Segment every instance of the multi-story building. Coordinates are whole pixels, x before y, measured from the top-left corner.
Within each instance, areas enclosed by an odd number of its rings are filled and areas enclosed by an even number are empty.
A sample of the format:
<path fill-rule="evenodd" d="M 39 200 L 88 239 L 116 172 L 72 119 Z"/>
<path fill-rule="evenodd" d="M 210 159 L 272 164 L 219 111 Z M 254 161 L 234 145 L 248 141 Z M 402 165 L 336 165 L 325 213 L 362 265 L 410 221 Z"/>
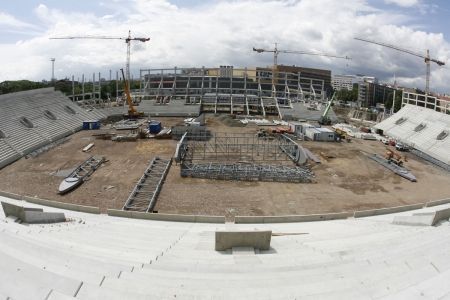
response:
<path fill-rule="evenodd" d="M 353 84 L 354 82 L 356 77 L 353 75 L 333 75 L 332 80 L 332 86 L 335 91 L 338 91 L 344 89 L 351 91 L 353 88 Z"/>
<path fill-rule="evenodd" d="M 394 92 L 394 88 L 389 86 L 367 81 L 358 84 L 358 102 L 360 106 L 365 107 L 376 107 L 378 103 L 386 103 L 390 99 L 392 99 Z"/>
<path fill-rule="evenodd" d="M 164 105 L 175 102 L 181 105 L 200 105 L 203 112 L 225 112 L 233 114 L 260 114 L 264 115 L 269 114 L 281 115 L 283 109 L 291 109 L 293 102 L 306 101 L 323 101 L 325 97 L 325 82 L 324 77 L 331 78 L 331 71 L 281 66 L 275 70 L 271 68 L 235 68 L 231 66 L 221 66 L 217 68 L 189 68 L 155 69 L 141 70 L 141 89 L 140 93 L 146 99 L 155 101 L 155 105 Z M 308 76 L 314 74 L 314 78 Z"/>

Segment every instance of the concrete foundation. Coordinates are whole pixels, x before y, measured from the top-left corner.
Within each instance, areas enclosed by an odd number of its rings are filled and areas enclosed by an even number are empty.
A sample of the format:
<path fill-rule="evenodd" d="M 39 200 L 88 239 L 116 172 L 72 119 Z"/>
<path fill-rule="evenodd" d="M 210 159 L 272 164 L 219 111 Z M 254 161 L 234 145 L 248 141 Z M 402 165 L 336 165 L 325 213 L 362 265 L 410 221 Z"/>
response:
<path fill-rule="evenodd" d="M 270 244 L 272 231 L 216 231 L 215 236 L 215 251 L 223 251 L 237 247 L 252 247 L 261 250 L 270 250 Z"/>

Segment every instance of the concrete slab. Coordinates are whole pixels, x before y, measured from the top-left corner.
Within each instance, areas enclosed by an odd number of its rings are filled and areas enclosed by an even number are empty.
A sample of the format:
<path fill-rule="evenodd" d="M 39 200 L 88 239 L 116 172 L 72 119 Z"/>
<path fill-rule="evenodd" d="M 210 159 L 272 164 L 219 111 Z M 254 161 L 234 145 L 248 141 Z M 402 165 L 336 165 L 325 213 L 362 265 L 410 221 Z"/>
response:
<path fill-rule="evenodd" d="M 215 236 L 215 251 L 224 251 L 231 248 L 236 247 L 251 247 L 262 250 L 270 250 L 270 244 L 272 231 L 216 231 Z"/>
<path fill-rule="evenodd" d="M 431 226 L 433 223 L 434 218 L 434 214 L 432 215 L 423 215 L 403 216 L 395 216 L 393 222 L 393 224 L 399 225 L 420 226 Z"/>

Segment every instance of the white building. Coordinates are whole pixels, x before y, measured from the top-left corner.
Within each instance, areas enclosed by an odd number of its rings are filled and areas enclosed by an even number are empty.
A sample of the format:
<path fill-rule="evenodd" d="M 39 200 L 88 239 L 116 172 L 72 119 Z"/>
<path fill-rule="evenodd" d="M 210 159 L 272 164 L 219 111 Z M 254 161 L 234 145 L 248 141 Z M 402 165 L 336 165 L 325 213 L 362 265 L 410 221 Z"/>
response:
<path fill-rule="evenodd" d="M 333 75 L 332 80 L 332 85 L 333 89 L 338 91 L 342 89 L 351 90 L 353 89 L 353 84 L 355 77 L 354 75 Z"/>

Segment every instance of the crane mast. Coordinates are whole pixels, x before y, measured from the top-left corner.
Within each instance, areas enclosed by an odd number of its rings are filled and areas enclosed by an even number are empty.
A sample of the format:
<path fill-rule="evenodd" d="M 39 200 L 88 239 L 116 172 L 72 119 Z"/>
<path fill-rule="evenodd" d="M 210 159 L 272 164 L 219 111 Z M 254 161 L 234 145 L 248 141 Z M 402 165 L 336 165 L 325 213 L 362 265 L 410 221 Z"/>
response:
<path fill-rule="evenodd" d="M 253 47 L 253 51 L 254 51 L 258 53 L 268 52 L 269 53 L 273 53 L 273 61 L 272 82 L 273 87 L 275 84 L 276 77 L 275 75 L 277 71 L 278 67 L 278 56 L 280 53 L 291 54 L 309 55 L 316 56 L 321 56 L 335 58 L 350 60 L 351 58 L 347 56 L 338 56 L 324 53 L 316 52 L 303 51 L 287 50 L 282 50 L 278 49 L 278 45 L 276 42 L 275 45 L 274 49 L 267 49 L 257 48 Z M 275 91 L 272 92 L 275 93 Z"/>
<path fill-rule="evenodd" d="M 130 77 L 130 68 L 131 46 L 131 41 L 147 42 L 151 39 L 147 37 L 133 37 L 131 36 L 131 32 L 129 29 L 128 36 L 126 37 L 102 36 L 73 36 L 53 37 L 49 39 L 88 39 L 109 40 L 124 40 L 127 45 L 126 67 L 126 79 L 129 83 Z"/>
<path fill-rule="evenodd" d="M 361 41 L 378 45 L 392 49 L 405 53 L 418 57 L 423 58 L 426 65 L 426 78 L 425 93 L 429 95 L 430 89 L 431 66 L 431 62 L 435 62 L 438 66 L 442 66 L 445 65 L 445 62 L 435 59 L 430 57 L 430 53 L 429 49 L 426 50 L 426 54 L 424 55 L 420 53 L 415 52 L 411 50 L 402 48 L 394 45 L 384 43 L 357 37 L 353 39 Z"/>

